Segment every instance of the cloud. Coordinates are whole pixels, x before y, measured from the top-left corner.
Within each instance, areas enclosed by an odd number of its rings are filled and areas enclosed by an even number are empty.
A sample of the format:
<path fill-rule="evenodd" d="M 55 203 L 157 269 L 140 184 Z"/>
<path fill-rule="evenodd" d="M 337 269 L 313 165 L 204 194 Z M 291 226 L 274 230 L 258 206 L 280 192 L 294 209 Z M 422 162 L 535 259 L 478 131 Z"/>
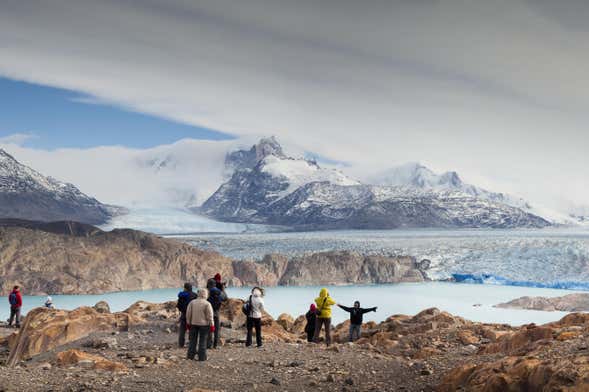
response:
<path fill-rule="evenodd" d="M 24 144 L 28 141 L 37 137 L 36 135 L 29 133 L 16 133 L 2 137 L 0 137 L 0 144 L 10 144 L 19 145 L 19 146 Z"/>
<path fill-rule="evenodd" d="M 226 152 L 238 145 L 239 141 L 227 141 L 219 142 L 185 139 L 169 145 L 164 145 L 148 149 L 134 149 L 117 146 L 108 146 L 84 149 L 71 148 L 52 150 L 45 150 L 0 143 L 0 147 L 7 151 L 22 163 L 44 174 L 75 185 L 83 192 L 94 197 L 103 202 L 137 208 L 149 208 L 153 207 L 170 208 L 184 207 L 191 200 L 198 204 L 202 202 L 215 191 L 224 178 L 224 168 L 223 164 Z"/>
<path fill-rule="evenodd" d="M 553 203 L 569 200 L 580 204 L 589 199 L 586 111 L 589 101 L 589 91 L 585 82 L 589 55 L 585 47 L 589 34 L 581 22 L 589 6 L 576 0 L 573 14 L 552 6 L 550 1 L 502 0 L 493 2 L 378 0 L 359 2 L 350 0 L 312 1 L 180 1 L 58 1 L 37 3 L 13 2 L 4 6 L 0 18 L 0 43 L 3 49 L 0 74 L 17 79 L 66 88 L 89 94 L 99 102 L 109 102 L 142 112 L 149 113 L 242 136 L 272 134 L 330 160 L 347 162 L 355 167 L 382 168 L 409 161 L 420 161 L 438 171 L 457 170 L 469 181 Z"/>

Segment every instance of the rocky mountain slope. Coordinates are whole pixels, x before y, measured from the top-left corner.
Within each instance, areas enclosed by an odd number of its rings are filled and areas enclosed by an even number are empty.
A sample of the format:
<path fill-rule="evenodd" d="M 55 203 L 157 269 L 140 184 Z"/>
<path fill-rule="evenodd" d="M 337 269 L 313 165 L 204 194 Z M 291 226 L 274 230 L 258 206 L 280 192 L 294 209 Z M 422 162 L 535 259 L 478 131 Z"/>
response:
<path fill-rule="evenodd" d="M 330 348 L 304 341 L 305 317 L 283 314 L 275 319 L 265 313 L 262 319 L 264 348 L 248 349 L 243 346 L 245 318 L 240 310 L 243 300 L 230 299 L 221 309 L 222 336 L 220 349 L 208 351 L 208 362 L 200 363 L 184 359 L 187 351 L 176 347 L 177 312 L 174 302 L 159 304 L 138 302 L 123 312 L 111 313 L 103 307 L 84 307 L 71 311 L 38 308 L 30 312 L 19 331 L 0 340 L 0 384 L 11 390 L 55 390 L 208 391 L 233 390 L 288 391 L 455 391 L 505 392 L 586 391 L 589 386 L 589 363 L 587 359 L 589 330 L 589 315 L 576 313 L 570 314 L 559 321 L 540 326 L 531 324 L 518 327 L 472 322 L 435 308 L 427 309 L 413 316 L 393 315 L 381 323 L 367 322 L 363 326 L 360 340 L 347 344 L 349 320 L 332 329 L 333 344 Z"/>
<path fill-rule="evenodd" d="M 14 284 L 20 284 L 26 294 L 60 293 L 82 294 L 178 287 L 187 281 L 202 285 L 217 272 L 221 273 L 231 285 L 302 285 L 332 283 L 337 284 L 418 282 L 426 279 L 424 270 L 428 266 L 418 263 L 411 257 L 392 257 L 364 256 L 351 252 L 329 252 L 289 259 L 279 255 L 268 255 L 261 263 L 229 259 L 215 252 L 201 250 L 185 243 L 134 230 L 115 230 L 108 232 L 71 222 L 44 224 L 22 221 L 4 222 L 5 226 L 0 225 L 0 293 L 7 294 Z"/>
<path fill-rule="evenodd" d="M 544 227 L 551 224 L 542 218 L 506 203 L 504 196 L 488 192 L 483 195 L 481 190 L 462 184 L 457 175 L 447 175 L 435 180 L 438 185 L 430 184 L 434 179 L 425 175 L 422 169 L 419 176 L 410 176 L 409 183 L 401 186 L 364 185 L 338 171 L 322 168 L 315 162 L 286 156 L 275 139 L 265 139 L 248 151 L 241 151 L 228 156 L 228 161 L 235 170 L 231 178 L 221 186 L 199 209 L 202 213 L 220 220 L 235 222 L 260 223 L 289 226 L 298 229 L 388 229 L 409 227 L 480 228 Z"/>
<path fill-rule="evenodd" d="M 0 148 L 0 218 L 14 218 L 44 221 L 71 220 L 94 224 L 100 224 L 105 222 L 112 216 L 122 212 L 119 208 L 103 204 L 91 197 L 84 194 L 73 185 L 61 182 L 53 178 L 44 176 L 38 172 L 20 163 L 12 156 Z"/>

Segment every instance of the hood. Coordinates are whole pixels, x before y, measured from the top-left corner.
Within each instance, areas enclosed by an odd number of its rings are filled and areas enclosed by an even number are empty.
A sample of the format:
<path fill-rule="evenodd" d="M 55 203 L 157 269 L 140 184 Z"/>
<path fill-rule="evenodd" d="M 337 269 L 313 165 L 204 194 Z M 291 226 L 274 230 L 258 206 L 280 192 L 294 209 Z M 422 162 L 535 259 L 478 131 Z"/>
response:
<path fill-rule="evenodd" d="M 216 273 L 218 274 L 215 274 L 214 278 L 216 282 L 220 282 L 222 278 L 220 274 L 221 273 Z"/>
<path fill-rule="evenodd" d="M 206 300 L 208 297 L 208 290 L 206 289 L 202 289 L 202 288 L 197 291 L 197 298 L 204 299 Z"/>
<path fill-rule="evenodd" d="M 261 291 L 259 289 L 255 288 L 252 292 L 252 295 L 255 297 L 261 297 L 262 295 Z"/>
<path fill-rule="evenodd" d="M 46 300 L 48 302 L 52 302 L 52 297 L 50 296 L 48 296 Z"/>
<path fill-rule="evenodd" d="M 319 297 L 322 298 L 328 297 L 329 295 L 329 293 L 327 289 L 326 288 L 322 288 L 320 291 Z"/>
<path fill-rule="evenodd" d="M 314 312 L 314 310 L 315 312 L 317 308 L 315 304 L 311 304 L 310 306 L 310 310 Z"/>

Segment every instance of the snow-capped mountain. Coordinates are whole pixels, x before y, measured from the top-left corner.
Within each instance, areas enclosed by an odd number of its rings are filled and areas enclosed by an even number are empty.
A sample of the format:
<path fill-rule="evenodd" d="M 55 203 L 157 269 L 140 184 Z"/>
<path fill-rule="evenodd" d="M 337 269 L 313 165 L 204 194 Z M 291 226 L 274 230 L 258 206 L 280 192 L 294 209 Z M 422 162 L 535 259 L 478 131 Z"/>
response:
<path fill-rule="evenodd" d="M 389 169 L 374 176 L 368 177 L 367 182 L 374 185 L 387 186 L 403 186 L 432 191 L 457 191 L 474 197 L 515 207 L 534 215 L 540 216 L 553 224 L 564 225 L 576 224 L 582 222 L 582 214 L 568 214 L 530 202 L 521 197 L 505 193 L 489 191 L 480 187 L 463 182 L 459 175 L 454 170 L 438 174 L 419 163 L 412 162 Z"/>
<path fill-rule="evenodd" d="M 234 169 L 233 175 L 204 203 L 200 211 L 209 216 L 225 221 L 276 224 L 304 229 L 430 227 L 543 227 L 550 224 L 544 219 L 501 201 L 499 196 L 462 183 L 456 172 L 438 176 L 421 165 L 410 165 L 389 174 L 387 185 L 366 185 L 350 178 L 338 171 L 320 167 L 316 162 L 286 156 L 277 141 L 272 138 L 265 139 L 248 151 L 234 152 L 229 155 L 227 160 Z"/>
<path fill-rule="evenodd" d="M 16 218 L 40 221 L 72 220 L 92 224 L 100 224 L 105 222 L 112 216 L 122 212 L 119 208 L 103 204 L 95 199 L 84 194 L 72 184 L 61 182 L 53 178 L 44 176 L 38 172 L 20 163 L 8 153 L 0 148 L 0 218 Z"/>
<path fill-rule="evenodd" d="M 404 186 L 427 190 L 442 191 L 449 190 L 461 192 L 471 196 L 497 202 L 503 203 L 526 210 L 530 210 L 532 208 L 528 202 L 522 198 L 517 197 L 503 193 L 493 192 L 484 189 L 470 184 L 464 183 L 456 171 L 449 171 L 438 175 L 428 168 L 417 162 L 411 162 L 385 171 L 376 176 L 370 177 L 369 182 L 374 185 L 389 186 Z"/>

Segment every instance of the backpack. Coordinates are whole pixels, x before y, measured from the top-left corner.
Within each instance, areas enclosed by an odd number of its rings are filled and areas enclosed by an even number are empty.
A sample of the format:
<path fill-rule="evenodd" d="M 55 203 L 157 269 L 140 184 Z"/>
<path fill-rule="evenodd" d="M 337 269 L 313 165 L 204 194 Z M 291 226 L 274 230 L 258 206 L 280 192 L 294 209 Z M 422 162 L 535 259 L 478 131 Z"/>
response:
<path fill-rule="evenodd" d="M 211 293 L 208 299 L 208 300 L 211 304 L 214 311 L 218 311 L 221 307 L 222 302 L 221 293 L 219 290 L 211 290 Z"/>
<path fill-rule="evenodd" d="M 242 307 L 242 313 L 249 318 L 252 310 L 252 306 L 251 302 L 252 300 L 252 296 L 250 296 L 248 301 L 245 302 Z"/>
<path fill-rule="evenodd" d="M 12 292 L 9 296 L 9 302 L 11 306 L 17 306 L 17 298 L 16 293 Z"/>

